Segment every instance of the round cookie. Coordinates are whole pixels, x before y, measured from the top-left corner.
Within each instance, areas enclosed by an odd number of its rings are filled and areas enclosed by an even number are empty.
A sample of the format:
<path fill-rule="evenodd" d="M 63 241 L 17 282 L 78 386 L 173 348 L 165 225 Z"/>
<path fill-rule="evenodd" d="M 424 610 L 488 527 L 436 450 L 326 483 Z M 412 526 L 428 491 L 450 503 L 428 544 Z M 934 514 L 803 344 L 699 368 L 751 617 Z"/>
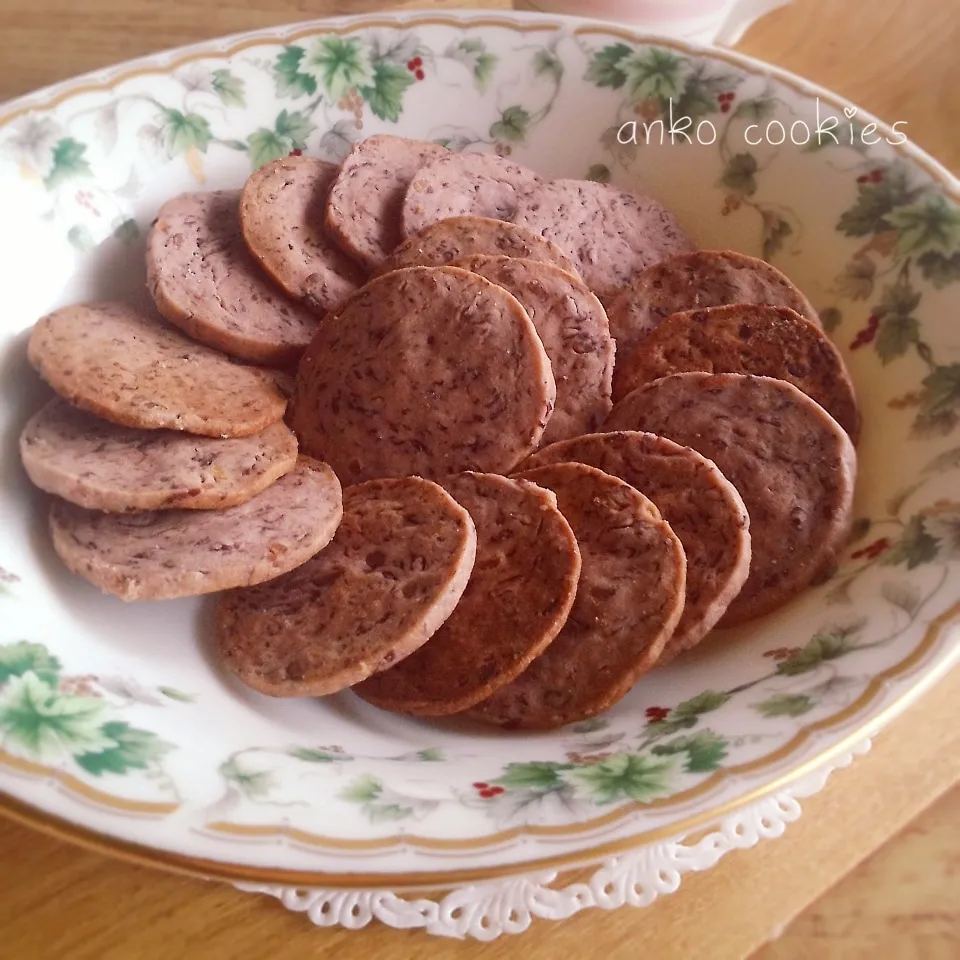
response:
<path fill-rule="evenodd" d="M 308 308 L 322 314 L 334 309 L 365 281 L 364 271 L 340 249 L 325 227 L 325 211 L 330 188 L 340 169 L 335 165 L 313 157 L 291 156 L 263 165 L 246 180 L 241 196 L 239 210 L 241 231 L 248 248 L 263 268 L 290 296 L 303 301 Z"/>
<path fill-rule="evenodd" d="M 296 436 L 281 422 L 273 424 L 261 433 L 242 438 L 220 439 L 163 430 L 143 430 L 120 426 L 94 416 L 55 397 L 30 420 L 20 435 L 20 458 L 31 481 L 41 489 L 83 507 L 109 512 L 170 509 L 221 509 L 243 503 L 292 470 L 297 462 Z"/>
<path fill-rule="evenodd" d="M 524 470 L 562 462 L 579 462 L 595 467 L 632 485 L 651 500 L 681 542 L 686 556 L 686 588 L 683 614 L 658 661 L 658 666 L 698 644 L 719 620 L 747 580 L 751 557 L 748 513 L 737 490 L 712 462 L 691 449 L 654 434 L 623 431 L 584 436 L 542 448 L 520 466 Z"/>
<path fill-rule="evenodd" d="M 341 519 L 341 487 L 329 466 L 304 458 L 287 474 L 251 500 L 223 510 L 197 511 L 170 510 L 127 514 L 94 512 L 58 499 L 51 505 L 50 526 L 54 548 L 67 567 L 103 590 L 124 600 L 165 599 L 204 594 L 269 580 L 298 567 L 323 548 L 332 538 Z"/>
<path fill-rule="evenodd" d="M 342 165 L 330 191 L 326 212 L 326 223 L 342 249 L 370 271 L 376 270 L 402 240 L 402 209 L 407 188 L 412 178 L 423 165 L 447 153 L 446 149 L 437 144 L 388 135 L 375 135 L 356 143 Z"/>
<path fill-rule="evenodd" d="M 75 405 L 121 425 L 149 429 L 164 428 L 217 437 L 238 437 L 258 433 L 282 418 L 287 403 L 272 376 L 265 371 L 235 363 L 221 353 L 197 343 L 159 321 L 123 303 L 90 303 L 62 308 L 36 322 L 28 342 L 28 358 L 36 370 L 55 391 Z"/>
<path fill-rule="evenodd" d="M 690 446 L 712 461 L 738 490 L 749 513 L 752 557 L 750 576 L 718 625 L 731 627 L 775 610 L 808 586 L 829 575 L 849 536 L 857 457 L 848 435 L 827 412 L 793 385 L 779 380 L 740 374 L 683 373 L 659 379 L 631 393 L 615 407 L 605 427 L 611 430 L 640 430 L 658 434 Z"/>
<path fill-rule="evenodd" d="M 334 540 L 324 551 L 292 573 L 261 586 L 226 594 L 220 601 L 217 617 L 217 648 L 222 663 L 243 682 L 259 692 L 278 697 L 322 696 L 342 690 L 403 659 L 422 647 L 454 610 L 468 583 L 475 559 L 476 531 L 468 513 L 438 485 L 419 477 L 368 482 L 345 490 L 343 520 Z"/>
<path fill-rule="evenodd" d="M 614 366 L 615 345 L 609 333 L 609 325 L 602 305 L 582 282 L 555 265 L 529 260 L 506 257 L 476 256 L 457 261 L 453 264 L 478 274 L 506 289 L 521 302 L 533 322 L 551 362 L 557 390 L 556 405 L 541 441 L 546 444 L 591 432 L 600 425 L 612 409 L 611 384 Z"/>
<path fill-rule="evenodd" d="M 515 678 L 551 642 L 566 621 L 575 596 L 580 569 L 580 554 L 573 532 L 557 508 L 555 495 L 531 483 L 488 474 L 465 473 L 444 479 L 441 484 L 470 514 L 478 531 L 476 559 L 471 579 L 456 609 L 428 643 L 401 662 L 354 687 L 358 696 L 379 707 L 413 715 L 446 715 L 466 710 Z"/>
<path fill-rule="evenodd" d="M 241 232 L 239 214 L 240 191 L 229 190 L 179 195 L 163 205 L 152 226 L 147 243 L 147 284 L 160 314 L 195 339 L 245 361 L 282 366 L 296 363 L 318 326 L 318 317 L 302 303 L 293 301 L 264 274 L 248 250 Z"/>
<path fill-rule="evenodd" d="M 591 717 L 617 703 L 656 662 L 683 612 L 686 563 L 682 545 L 653 504 L 633 487 L 588 465 L 564 462 L 523 472 L 522 478 L 555 491 L 559 507 L 575 533 L 581 552 L 582 564 L 577 595 L 566 623 L 552 643 L 516 679 L 465 713 L 474 719 L 516 729 L 550 729 Z"/>
<path fill-rule="evenodd" d="M 738 303 L 751 303 L 790 308 L 814 323 L 820 323 L 817 313 L 804 295 L 782 272 L 763 260 L 732 251 L 702 250 L 668 258 L 638 273 L 607 305 L 611 332 L 617 342 L 619 358 L 627 361 L 638 343 L 664 319 L 677 312 Z"/>
<path fill-rule="evenodd" d="M 640 342 L 629 358 L 617 367 L 614 380 L 614 396 L 617 401 L 636 388 L 661 377 L 683 372 L 742 373 L 772 377 L 790 382 L 820 404 L 847 432 L 855 444 L 859 438 L 860 415 L 853 384 L 837 349 L 818 326 L 790 309 L 753 304 L 736 304 L 674 314 L 666 319 Z"/>
<path fill-rule="evenodd" d="M 692 251 L 693 243 L 672 213 L 652 198 L 636 195 L 594 181 L 556 180 L 543 183 L 519 199 L 513 221 L 553 241 L 573 259 L 576 270 L 590 289 L 603 301 L 618 292 L 636 273 L 668 257 Z"/>
<path fill-rule="evenodd" d="M 416 475 L 434 478 L 465 470 L 506 473 L 538 446 L 555 402 L 555 385 L 548 358 L 534 327 L 520 303 L 504 289 L 461 268 L 416 268 L 392 272 L 367 284 L 335 315 L 328 316 L 305 354 L 298 371 L 290 421 L 304 452 L 329 462 L 346 485 L 377 478 Z"/>
<path fill-rule="evenodd" d="M 405 241 L 382 265 L 378 272 L 382 274 L 402 268 L 417 266 L 442 266 L 467 257 L 479 255 L 506 256 L 552 263 L 575 276 L 577 272 L 572 260 L 554 243 L 525 228 L 496 219 L 462 215 L 432 224 L 419 234 Z"/>
<path fill-rule="evenodd" d="M 420 169 L 408 187 L 403 207 L 403 230 L 406 237 L 418 234 L 431 223 L 457 216 L 471 215 L 511 221 L 520 196 L 542 182 L 542 178 L 530 169 L 494 154 L 450 153 L 434 160 Z"/>

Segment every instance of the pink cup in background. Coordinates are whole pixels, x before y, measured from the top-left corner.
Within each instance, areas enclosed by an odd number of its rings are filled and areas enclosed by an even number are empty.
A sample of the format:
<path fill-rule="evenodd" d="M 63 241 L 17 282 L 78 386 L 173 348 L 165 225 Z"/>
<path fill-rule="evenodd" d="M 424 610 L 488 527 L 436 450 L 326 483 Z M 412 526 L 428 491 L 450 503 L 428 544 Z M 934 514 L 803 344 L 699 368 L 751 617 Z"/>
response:
<path fill-rule="evenodd" d="M 643 31 L 673 38 L 709 44 L 735 44 L 753 21 L 769 11 L 786 4 L 790 0 L 516 0 L 515 5 L 519 10 L 530 10 L 617 21 L 638 28 Z"/>

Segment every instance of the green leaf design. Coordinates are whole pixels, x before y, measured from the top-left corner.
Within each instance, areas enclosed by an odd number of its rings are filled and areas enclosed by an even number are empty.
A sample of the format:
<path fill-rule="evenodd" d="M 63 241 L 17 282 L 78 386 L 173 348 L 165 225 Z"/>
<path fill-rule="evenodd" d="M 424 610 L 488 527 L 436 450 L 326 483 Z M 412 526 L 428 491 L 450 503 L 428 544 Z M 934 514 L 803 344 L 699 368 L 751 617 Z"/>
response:
<path fill-rule="evenodd" d="M 422 762 L 441 762 L 445 761 L 445 755 L 443 750 L 439 748 L 427 748 L 417 751 L 417 759 Z"/>
<path fill-rule="evenodd" d="M 375 800 L 381 793 L 383 789 L 382 782 L 377 778 L 367 773 L 354 780 L 340 792 L 339 797 L 347 802 L 360 803 L 369 803 Z"/>
<path fill-rule="evenodd" d="M 43 182 L 48 189 L 53 189 L 59 186 L 64 182 L 75 177 L 90 175 L 92 171 L 85 155 L 87 149 L 86 145 L 71 137 L 66 137 L 57 141 L 53 148 L 52 155 L 52 165 Z"/>
<path fill-rule="evenodd" d="M 577 769 L 574 775 L 585 787 L 596 804 L 603 805 L 622 799 L 646 801 L 667 792 L 674 769 L 672 761 L 655 762 L 645 757 L 633 754 L 621 753 L 613 755 L 598 763 L 583 766 Z"/>
<path fill-rule="evenodd" d="M 892 211 L 885 218 L 892 228 L 898 231 L 897 249 L 904 255 L 916 254 L 930 250 L 949 253 L 960 245 L 960 211 L 940 193 L 930 193 L 913 203 Z"/>
<path fill-rule="evenodd" d="M 330 763 L 351 759 L 347 756 L 320 749 L 301 747 L 294 747 L 287 751 L 288 755 L 304 762 L 313 763 Z"/>
<path fill-rule="evenodd" d="M 653 748 L 652 753 L 656 755 L 674 755 L 683 753 L 687 755 L 684 770 L 689 773 L 710 772 L 719 768 L 728 754 L 728 740 L 711 730 L 702 730 L 697 733 L 679 738 Z"/>
<path fill-rule="evenodd" d="M 212 138 L 212 134 L 209 123 L 205 118 L 195 113 L 183 113 L 175 109 L 164 109 L 161 124 L 161 132 L 168 155 L 172 158 L 183 154 L 193 147 L 204 154 Z"/>
<path fill-rule="evenodd" d="M 914 424 L 914 432 L 922 435 L 928 433 L 949 433 L 960 421 L 960 362 L 947 365 L 937 365 L 922 381 L 923 389 L 919 412 Z"/>
<path fill-rule="evenodd" d="M 890 314 L 881 321 L 875 343 L 876 352 L 884 365 L 891 361 L 906 354 L 910 347 L 919 341 L 919 323 L 914 317 L 897 314 Z"/>
<path fill-rule="evenodd" d="M 378 61 L 373 68 L 373 81 L 371 85 L 359 88 L 361 95 L 370 106 L 373 113 L 381 119 L 391 122 L 398 122 L 402 109 L 404 92 L 414 83 L 412 75 L 405 67 L 384 61 Z"/>
<path fill-rule="evenodd" d="M 600 731 L 606 729 L 609 725 L 609 720 L 602 717 L 593 717 L 575 724 L 570 728 L 572 732 L 579 734 L 587 734 Z"/>
<path fill-rule="evenodd" d="M 917 262 L 925 279 L 932 283 L 935 288 L 941 289 L 951 283 L 960 282 L 960 251 L 955 252 L 948 257 L 935 250 L 928 250 L 917 258 Z"/>
<path fill-rule="evenodd" d="M 224 778 L 237 786 L 244 795 L 252 799 L 262 799 L 268 796 L 275 786 L 274 777 L 271 771 L 265 770 L 256 771 L 243 769 L 238 763 L 236 757 L 220 765 L 219 772 Z"/>
<path fill-rule="evenodd" d="M 300 70 L 314 76 L 330 100 L 337 101 L 350 89 L 369 87 L 374 83 L 374 71 L 370 58 L 360 39 L 328 36 L 317 39 L 312 51 L 300 61 Z"/>
<path fill-rule="evenodd" d="M 734 117 L 739 117 L 752 122 L 761 122 L 773 116 L 776 110 L 776 100 L 768 94 L 743 100 L 739 103 L 734 112 Z"/>
<path fill-rule="evenodd" d="M 909 281 L 905 277 L 899 279 L 894 283 L 884 288 L 882 295 L 874 310 L 875 314 L 881 317 L 891 314 L 906 316 L 912 313 L 921 302 L 921 295 L 915 291 Z"/>
<path fill-rule="evenodd" d="M 852 525 L 851 532 L 848 544 L 853 544 L 865 538 L 869 533 L 872 527 L 872 520 L 868 517 L 862 517 L 855 519 Z"/>
<path fill-rule="evenodd" d="M 286 97 L 312 96 L 316 93 L 317 83 L 315 78 L 299 69 L 305 53 L 304 49 L 299 46 L 292 45 L 284 48 L 278 56 L 273 68 L 277 96 L 281 98 Z"/>
<path fill-rule="evenodd" d="M 157 688 L 161 695 L 169 699 L 182 703 L 194 703 L 197 699 L 196 695 L 188 694 L 175 688 L 167 686 L 161 686 Z"/>
<path fill-rule="evenodd" d="M 114 229 L 112 236 L 121 243 L 128 244 L 133 243 L 139 238 L 140 232 L 139 227 L 136 220 L 132 218 L 127 218 L 118 223 Z"/>
<path fill-rule="evenodd" d="M 887 513 L 892 516 L 898 516 L 901 510 L 906 501 L 923 485 L 923 481 L 919 481 L 901 488 L 887 500 L 886 507 Z"/>
<path fill-rule="evenodd" d="M 49 653 L 45 645 L 24 641 L 0 645 L 0 687 L 11 677 L 18 677 L 30 672 L 45 683 L 55 686 L 58 681 L 61 665 L 60 661 Z"/>
<path fill-rule="evenodd" d="M 224 106 L 246 107 L 245 88 L 245 82 L 226 69 L 216 69 L 212 75 L 212 83 L 213 87 Z"/>
<path fill-rule="evenodd" d="M 0 692 L 0 744 L 40 760 L 56 759 L 67 753 L 75 756 L 103 751 L 113 746 L 114 742 L 103 734 L 102 727 L 106 705 L 99 698 L 62 694 L 30 670 L 19 675 L 10 677 Z"/>
<path fill-rule="evenodd" d="M 816 705 L 815 701 L 807 694 L 779 693 L 750 706 L 765 717 L 771 718 L 780 716 L 795 717 L 803 715 L 813 709 Z"/>
<path fill-rule="evenodd" d="M 413 809 L 395 803 L 385 804 L 370 803 L 365 805 L 365 812 L 372 823 L 401 820 L 409 816 L 413 813 Z"/>
<path fill-rule="evenodd" d="M 737 86 L 738 80 L 733 74 L 708 74 L 706 63 L 699 63 L 687 76 L 682 93 L 674 101 L 674 117 L 690 117 L 693 123 L 718 110 L 718 95 Z M 662 111 L 668 110 L 669 104 L 664 101 Z"/>
<path fill-rule="evenodd" d="M 587 172 L 586 179 L 588 180 L 606 184 L 611 182 L 612 176 L 610 169 L 607 165 L 600 163 L 594 163 Z"/>
<path fill-rule="evenodd" d="M 927 474 L 934 474 L 941 473 L 948 470 L 960 468 L 960 447 L 956 447 L 943 452 L 934 458 L 923 467 L 922 473 Z M 2 655 L 2 648 L 0 648 L 0 655 Z M 2 673 L 0 673 L 0 678 L 2 678 Z"/>
<path fill-rule="evenodd" d="M 562 771 L 573 769 L 573 765 L 567 765 L 551 762 L 530 761 L 526 762 L 509 763 L 502 776 L 491 782 L 507 789 L 519 789 L 545 792 L 562 787 L 564 782 L 560 775 Z"/>
<path fill-rule="evenodd" d="M 810 641 L 793 656 L 779 663 L 776 673 L 787 676 L 793 676 L 805 673 L 817 668 L 824 662 L 836 659 L 845 655 L 855 648 L 853 641 L 863 627 L 863 623 L 859 622 L 851 626 L 835 628 L 829 631 L 822 631 L 815 634 Z"/>
<path fill-rule="evenodd" d="M 500 119 L 492 124 L 490 130 L 490 135 L 494 140 L 512 142 L 519 142 L 524 140 L 532 119 L 530 114 L 523 106 L 515 105 L 505 109 L 502 113 Z"/>
<path fill-rule="evenodd" d="M 679 98 L 683 92 L 690 70 L 688 61 L 669 50 L 656 47 L 652 47 L 621 61 L 619 67 L 626 76 L 626 88 L 632 99 L 639 102 L 653 97 L 665 101 L 671 98 Z"/>
<path fill-rule="evenodd" d="M 819 312 L 819 318 L 825 332 L 831 333 L 838 329 L 842 323 L 842 311 L 835 307 L 827 307 Z"/>
<path fill-rule="evenodd" d="M 910 203 L 916 198 L 920 191 L 915 188 L 910 188 L 905 171 L 900 168 L 892 168 L 886 172 L 884 179 L 878 183 L 861 184 L 858 188 L 858 198 L 853 207 L 843 213 L 838 221 L 837 229 L 845 235 L 853 237 L 862 237 L 892 229 L 890 216 L 896 208 Z"/>
<path fill-rule="evenodd" d="M 753 195 L 757 190 L 756 175 L 758 164 L 756 158 L 750 153 L 739 153 L 733 155 L 728 162 L 720 179 L 720 184 L 735 192 L 747 196 Z"/>
<path fill-rule="evenodd" d="M 855 300 L 865 300 L 872 296 L 874 290 L 876 275 L 876 264 L 870 256 L 861 255 L 852 257 L 836 280 L 836 289 L 841 296 Z"/>
<path fill-rule="evenodd" d="M 162 740 L 154 733 L 132 727 L 124 721 L 108 721 L 102 725 L 102 733 L 115 742 L 114 746 L 96 753 L 87 753 L 77 757 L 77 764 L 93 776 L 100 776 L 106 773 L 122 775 L 134 769 L 146 769 L 150 764 L 160 760 L 163 756 L 173 749 L 173 745 Z"/>
<path fill-rule="evenodd" d="M 788 237 L 793 234 L 793 228 L 787 220 L 775 212 L 764 209 L 762 213 L 762 254 L 764 259 L 769 260 L 782 248 Z"/>
<path fill-rule="evenodd" d="M 255 170 L 264 164 L 289 155 L 292 150 L 305 148 L 306 140 L 316 127 L 303 112 L 284 110 L 277 116 L 273 130 L 261 127 L 248 137 L 247 146 Z"/>
<path fill-rule="evenodd" d="M 698 717 L 703 714 L 717 710 L 729 701 L 730 693 L 708 690 L 695 697 L 681 703 L 671 711 L 670 717 Z"/>
<path fill-rule="evenodd" d="M 921 600 L 919 588 L 915 584 L 903 581 L 887 583 L 881 584 L 881 594 L 888 602 L 904 611 L 911 619 L 919 607 Z"/>
<path fill-rule="evenodd" d="M 478 55 L 474 69 L 474 75 L 478 89 L 482 92 L 486 91 L 492 78 L 498 59 L 496 55 L 486 52 L 484 52 Z"/>
<path fill-rule="evenodd" d="M 905 564 L 909 571 L 936 559 L 938 552 L 938 541 L 926 530 L 923 516 L 915 515 L 908 521 L 901 537 L 883 557 L 882 564 L 889 566 Z"/>
<path fill-rule="evenodd" d="M 689 729 L 697 725 L 699 721 L 699 717 L 695 715 L 676 717 L 672 712 L 667 719 L 653 723 L 648 724 L 648 732 L 652 733 L 656 733 L 658 737 L 668 736 L 686 729 Z"/>
<path fill-rule="evenodd" d="M 586 80 L 600 87 L 608 87 L 614 89 L 619 89 L 625 84 L 627 77 L 621 67 L 622 61 L 632 53 L 632 48 L 620 42 L 606 47 L 594 54 L 585 74 Z"/>
<path fill-rule="evenodd" d="M 562 77 L 564 68 L 562 62 L 557 56 L 547 49 L 541 49 L 534 55 L 533 68 L 535 76 L 550 76 L 555 82 L 559 83 Z"/>
<path fill-rule="evenodd" d="M 67 235 L 68 242 L 77 250 L 82 253 L 92 250 L 96 245 L 95 241 L 88 228 L 84 225 L 75 225 L 68 230 Z"/>

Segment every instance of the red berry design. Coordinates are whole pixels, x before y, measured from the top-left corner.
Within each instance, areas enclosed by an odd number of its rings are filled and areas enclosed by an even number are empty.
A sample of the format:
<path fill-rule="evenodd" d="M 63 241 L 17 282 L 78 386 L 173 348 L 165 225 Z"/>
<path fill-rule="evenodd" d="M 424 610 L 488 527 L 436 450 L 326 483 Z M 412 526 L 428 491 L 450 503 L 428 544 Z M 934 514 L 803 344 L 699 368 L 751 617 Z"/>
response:
<path fill-rule="evenodd" d="M 418 81 L 421 81 L 425 79 L 425 73 L 422 69 L 418 68 L 415 73 L 415 76 Z"/>
<path fill-rule="evenodd" d="M 291 150 L 288 156 L 293 157 L 297 157 L 302 156 L 303 151 L 298 148 Z"/>
<path fill-rule="evenodd" d="M 489 799 L 497 795 L 495 788 L 487 788 L 479 791 L 479 796 L 484 799 Z"/>
<path fill-rule="evenodd" d="M 648 723 L 657 723 L 666 719 L 670 712 L 670 709 L 659 707 L 649 707 L 645 712 Z"/>
<path fill-rule="evenodd" d="M 476 782 L 471 785 L 478 790 L 484 790 L 489 788 L 489 784 L 485 782 Z"/>
<path fill-rule="evenodd" d="M 890 542 L 889 538 L 881 538 L 868 546 L 857 551 L 851 555 L 851 559 L 857 559 L 866 558 L 870 560 L 874 560 L 886 551 L 890 546 Z"/>
<path fill-rule="evenodd" d="M 764 652 L 763 656 L 778 661 L 783 661 L 791 658 L 801 651 L 799 647 L 782 647 L 769 650 Z"/>
<path fill-rule="evenodd" d="M 859 175 L 856 179 L 857 184 L 864 184 L 870 182 L 870 177 L 864 173 L 863 175 Z"/>
<path fill-rule="evenodd" d="M 493 796 L 497 796 L 502 794 L 506 791 L 503 787 L 499 786 L 495 786 L 488 789 L 488 793 Z"/>
<path fill-rule="evenodd" d="M 723 113 L 728 113 L 731 106 L 729 102 L 724 102 L 720 107 L 720 111 Z"/>
<path fill-rule="evenodd" d="M 875 338 L 879 329 L 880 318 L 876 315 L 871 315 L 868 320 L 868 326 L 858 332 L 850 346 L 850 350 L 855 350 L 872 342 Z"/>
<path fill-rule="evenodd" d="M 884 178 L 884 171 L 880 169 L 875 169 L 870 173 L 869 178 L 871 182 L 876 183 L 881 182 Z"/>

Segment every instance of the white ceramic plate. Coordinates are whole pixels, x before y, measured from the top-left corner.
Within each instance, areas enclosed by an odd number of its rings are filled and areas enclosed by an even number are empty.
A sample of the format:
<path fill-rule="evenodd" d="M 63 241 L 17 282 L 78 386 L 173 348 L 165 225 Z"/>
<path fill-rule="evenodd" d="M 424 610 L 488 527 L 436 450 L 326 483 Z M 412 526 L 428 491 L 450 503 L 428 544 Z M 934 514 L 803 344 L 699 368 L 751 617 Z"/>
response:
<path fill-rule="evenodd" d="M 781 787 L 848 748 L 915 696 L 956 659 L 960 564 L 960 217 L 957 182 L 921 152 L 828 93 L 743 57 L 640 38 L 623 29 L 535 16 L 416 16 L 334 21 L 253 34 L 162 55 L 70 82 L 7 106 L 0 114 L 0 263 L 3 269 L 0 542 L 0 783 L 12 812 L 63 834 L 201 873 L 274 882 L 380 886 L 443 885 L 545 865 L 572 863 L 687 830 Z M 124 604 L 64 573 L 47 544 L 43 497 L 31 490 L 17 462 L 15 437 L 46 394 L 24 357 L 27 329 L 53 307 L 95 296 L 145 300 L 142 237 L 161 201 L 181 191 L 239 185 L 256 164 L 297 149 L 339 160 L 354 140 L 378 130 L 440 140 L 455 149 L 497 150 L 551 175 L 600 178 L 647 191 L 674 209 L 703 247 L 730 247 L 770 258 L 807 291 L 850 362 L 865 412 L 855 539 L 834 579 L 770 618 L 707 643 L 698 652 L 643 680 L 627 699 L 603 717 L 550 735 L 507 735 L 459 723 L 400 720 L 346 694 L 323 701 L 276 702 L 242 688 L 218 670 L 209 653 L 209 601 Z M 693 114 L 705 143 L 620 145 L 616 131 L 629 121 L 653 122 L 673 99 L 674 116 Z M 815 126 L 834 116 L 839 144 L 746 143 Z"/>

